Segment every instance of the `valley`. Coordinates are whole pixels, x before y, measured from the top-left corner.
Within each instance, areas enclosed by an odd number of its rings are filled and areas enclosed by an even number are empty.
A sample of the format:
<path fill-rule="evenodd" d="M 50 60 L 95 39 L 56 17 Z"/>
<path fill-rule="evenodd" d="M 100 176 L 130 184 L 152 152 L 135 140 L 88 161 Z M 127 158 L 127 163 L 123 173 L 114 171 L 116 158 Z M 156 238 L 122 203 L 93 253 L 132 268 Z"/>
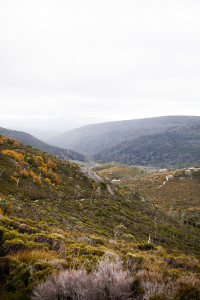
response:
<path fill-rule="evenodd" d="M 198 198 L 199 176 L 197 172 L 190 177 L 183 175 L 186 170 L 176 170 L 158 174 L 155 169 L 132 167 L 124 166 L 117 163 L 96 166 L 95 170 L 99 176 L 83 167 L 72 162 L 61 160 L 45 152 L 25 145 L 5 136 L 0 136 L 0 206 L 1 210 L 0 219 L 0 287 L 1 299 L 52 299 L 52 295 L 59 297 L 59 290 L 64 292 L 61 279 L 64 273 L 69 279 L 68 283 L 72 289 L 68 295 L 74 299 L 82 297 L 84 292 L 91 299 L 107 299 L 107 293 L 114 299 L 126 297 L 133 299 L 181 299 L 182 295 L 199 295 L 199 282 L 200 264 L 199 250 L 200 246 Z M 175 177 L 165 185 L 168 190 L 157 189 L 169 173 Z M 183 183 L 189 188 L 194 190 L 189 203 Z M 185 196 L 183 203 L 177 198 L 175 202 L 171 199 L 178 193 Z M 112 280 L 108 281 L 107 272 L 113 271 Z M 181 184 L 178 191 L 171 183 Z M 115 293 L 115 284 L 119 287 L 118 297 Z M 122 276 L 119 284 L 117 274 Z M 72 278 L 76 278 L 77 288 Z M 172 193 L 167 197 L 169 189 Z"/>
<path fill-rule="evenodd" d="M 64 133 L 50 140 L 49 143 L 60 147 L 67 148 L 77 151 L 89 157 L 93 160 L 102 163 L 110 162 L 114 161 L 129 165 L 137 165 L 162 168 L 182 168 L 194 165 L 200 160 L 200 117 L 184 116 L 166 116 L 161 117 L 121 121 L 104 123 L 84 126 Z"/>

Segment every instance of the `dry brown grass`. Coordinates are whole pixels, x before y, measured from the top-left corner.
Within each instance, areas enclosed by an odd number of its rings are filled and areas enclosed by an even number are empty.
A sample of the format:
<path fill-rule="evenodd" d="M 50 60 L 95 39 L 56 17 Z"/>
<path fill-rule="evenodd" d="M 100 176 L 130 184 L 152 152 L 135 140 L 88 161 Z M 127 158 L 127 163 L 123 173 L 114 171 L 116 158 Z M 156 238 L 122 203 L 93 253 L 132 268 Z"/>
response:
<path fill-rule="evenodd" d="M 34 250 L 29 250 L 19 251 L 15 254 L 9 256 L 12 258 L 13 258 L 18 261 L 25 263 L 33 263 L 39 260 L 51 260 L 57 257 L 57 256 L 56 252 L 48 251 L 48 252 L 42 249 L 32 249 Z"/>
<path fill-rule="evenodd" d="M 197 276 L 197 275 L 192 273 L 188 275 L 183 275 L 178 281 L 178 283 L 189 284 L 193 286 L 195 286 L 199 288 L 200 288 L 200 280 Z"/>

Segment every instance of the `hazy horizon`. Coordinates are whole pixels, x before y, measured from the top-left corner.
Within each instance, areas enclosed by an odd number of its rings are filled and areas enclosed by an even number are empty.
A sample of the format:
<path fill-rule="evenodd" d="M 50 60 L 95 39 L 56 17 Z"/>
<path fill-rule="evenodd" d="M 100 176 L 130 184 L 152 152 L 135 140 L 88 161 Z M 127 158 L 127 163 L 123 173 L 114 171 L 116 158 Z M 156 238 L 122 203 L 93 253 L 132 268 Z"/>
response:
<path fill-rule="evenodd" d="M 173 115 L 187 115 L 200 116 L 200 31 L 200 3 L 194 0 L 189 2 L 179 0 L 163 2 L 157 0 L 149 1 L 145 0 L 127 1 L 118 0 L 96 1 L 63 1 L 43 0 L 31 2 L 23 0 L 16 1 L 12 0 L 0 2 L 0 37 L 1 41 L 0 54 L 0 97 L 1 101 L 0 118 L 0 126 L 8 128 L 27 131 L 48 131 L 52 133 L 61 132 L 85 125 L 104 122 Z"/>
<path fill-rule="evenodd" d="M 71 124 L 63 130 L 59 130 L 59 128 L 55 128 L 51 129 L 51 127 L 47 129 L 48 128 L 31 128 L 27 127 L 23 128 L 19 127 L 13 127 L 5 126 L 6 130 L 7 129 L 22 131 L 23 131 L 32 135 L 36 137 L 45 141 L 47 141 L 52 138 L 71 130 L 89 125 L 93 125 L 97 124 L 113 122 L 128 121 L 134 120 L 149 119 L 154 118 L 173 117 L 199 117 L 200 119 L 200 116 L 190 115 L 170 115 L 166 116 L 162 115 L 164 116 L 156 116 L 143 118 L 127 119 L 118 120 L 106 121 L 90 123 L 90 122 L 85 124 L 74 126 Z M 4 126 L 1 126 L 0 124 L 0 127 L 4 127 Z"/>

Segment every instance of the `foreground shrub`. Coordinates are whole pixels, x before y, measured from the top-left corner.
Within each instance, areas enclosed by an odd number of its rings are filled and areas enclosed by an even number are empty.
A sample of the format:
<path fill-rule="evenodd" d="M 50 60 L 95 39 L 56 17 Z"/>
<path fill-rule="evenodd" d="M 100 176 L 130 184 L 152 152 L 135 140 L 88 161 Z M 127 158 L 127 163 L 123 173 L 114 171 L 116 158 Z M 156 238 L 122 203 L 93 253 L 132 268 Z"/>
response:
<path fill-rule="evenodd" d="M 143 287 L 145 297 L 141 299 L 159 300 L 163 299 L 163 300 L 171 298 L 176 290 L 176 285 L 172 280 L 170 277 L 165 277 L 163 273 L 161 272 L 156 272 L 148 271 L 143 269 L 138 272 L 137 275 L 140 280 L 141 284 L 142 289 Z"/>
<path fill-rule="evenodd" d="M 32 300 L 48 300 L 52 299 L 57 300 L 57 299 L 61 300 L 68 299 L 80 300 L 115 299 L 127 299 L 132 293 L 131 289 L 133 281 L 133 277 L 127 272 L 123 270 L 123 266 L 122 261 L 119 260 L 111 262 L 107 259 L 99 262 L 96 269 L 89 274 L 84 270 L 71 270 L 65 271 L 54 277 L 53 277 L 44 283 L 39 285 L 33 292 Z"/>
<path fill-rule="evenodd" d="M 135 273 L 135 277 L 128 271 L 124 270 L 122 261 L 116 256 L 112 256 L 100 261 L 95 269 L 89 274 L 85 269 L 77 270 L 68 270 L 63 272 L 56 276 L 52 277 L 44 283 L 41 284 L 34 289 L 33 292 L 32 300 L 103 300 L 128 300 L 135 299 L 140 300 L 144 299 L 159 300 L 171 299 L 176 300 L 182 299 L 193 300 L 199 299 L 199 289 L 193 285 L 185 286 L 175 283 L 169 278 L 161 274 L 144 270 Z"/>
<path fill-rule="evenodd" d="M 96 299 L 110 299 L 125 299 L 132 294 L 131 288 L 132 282 L 133 284 L 134 279 L 130 274 L 129 272 L 123 270 L 123 266 L 122 261 L 119 260 L 110 262 L 106 259 L 99 262 L 97 269 L 94 271 L 93 276 L 93 280 L 96 292 L 97 292 L 97 297 Z"/>

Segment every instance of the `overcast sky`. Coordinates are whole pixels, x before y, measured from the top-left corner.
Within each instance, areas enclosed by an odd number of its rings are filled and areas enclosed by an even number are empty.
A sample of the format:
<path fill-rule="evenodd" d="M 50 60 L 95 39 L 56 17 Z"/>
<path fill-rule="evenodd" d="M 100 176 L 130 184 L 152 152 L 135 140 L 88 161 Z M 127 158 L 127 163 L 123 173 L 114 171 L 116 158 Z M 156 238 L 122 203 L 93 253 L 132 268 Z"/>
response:
<path fill-rule="evenodd" d="M 63 131 L 73 126 L 110 120 L 132 119 L 146 117 L 169 115 L 200 115 L 200 1 L 196 0 L 157 0 L 90 0 L 45 0 L 0 0 L 0 126 L 11 128 L 56 128 Z"/>

